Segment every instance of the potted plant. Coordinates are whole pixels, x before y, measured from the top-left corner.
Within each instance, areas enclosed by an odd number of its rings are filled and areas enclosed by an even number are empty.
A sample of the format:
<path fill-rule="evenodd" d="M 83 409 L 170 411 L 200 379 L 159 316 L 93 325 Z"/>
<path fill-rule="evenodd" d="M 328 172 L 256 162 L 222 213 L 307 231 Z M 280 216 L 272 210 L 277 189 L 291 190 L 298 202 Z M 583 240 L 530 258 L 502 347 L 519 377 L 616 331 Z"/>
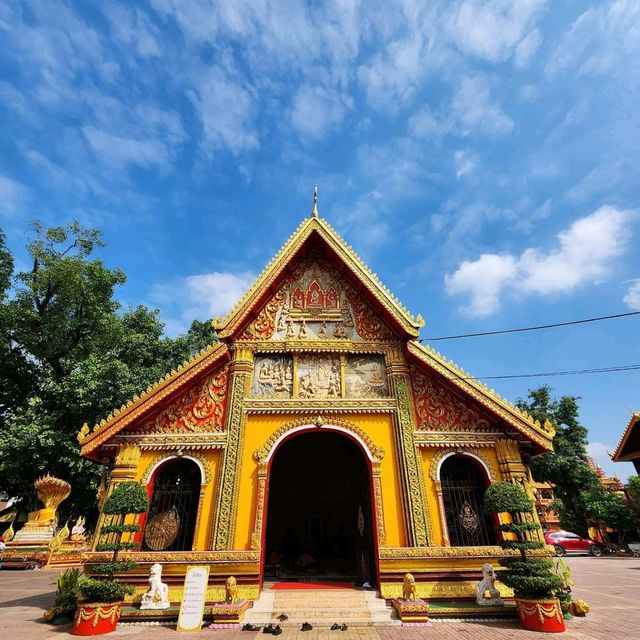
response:
<path fill-rule="evenodd" d="M 57 579 L 56 586 L 56 598 L 53 607 L 47 610 L 44 615 L 44 620 L 56 625 L 68 623 L 73 619 L 77 604 L 77 600 L 78 586 L 81 573 L 79 569 L 75 568 L 71 568 L 60 574 Z"/>
<path fill-rule="evenodd" d="M 562 580 L 562 588 L 556 593 L 556 597 L 559 599 L 564 619 L 567 620 L 573 619 L 573 615 L 570 613 L 572 598 L 571 587 L 573 583 L 571 576 L 571 570 L 561 558 L 557 558 L 554 564 L 555 573 Z"/>
<path fill-rule="evenodd" d="M 97 635 L 111 632 L 115 630 L 120 615 L 122 603 L 126 595 L 130 595 L 134 591 L 130 585 L 123 584 L 114 578 L 114 574 L 129 571 L 137 566 L 135 562 L 118 560 L 118 554 L 124 550 L 133 550 L 137 544 L 129 540 L 123 541 L 125 534 L 129 537 L 140 530 L 138 524 L 124 524 L 127 516 L 146 512 L 148 508 L 148 498 L 145 490 L 138 482 L 127 481 L 118 485 L 105 501 L 102 513 L 111 516 L 110 522 L 99 530 L 105 541 L 96 546 L 96 551 L 112 551 L 111 562 L 92 565 L 92 571 L 102 577 L 98 578 L 85 577 L 79 581 L 79 601 L 74 620 L 73 635 Z"/>
<path fill-rule="evenodd" d="M 547 557 L 531 557 L 531 551 L 545 548 L 540 526 L 533 518 L 527 519 L 526 515 L 532 512 L 533 502 L 523 490 L 508 482 L 497 482 L 490 486 L 485 493 L 485 511 L 490 514 L 508 513 L 511 517 L 512 522 L 500 524 L 498 528 L 502 533 L 512 534 L 512 539 L 502 539 L 501 546 L 506 549 L 517 549 L 520 556 L 504 558 L 500 562 L 503 569 L 499 571 L 499 579 L 506 585 L 514 590 L 517 610 L 522 626 L 529 630 L 549 632 L 561 632 L 565 630 L 564 620 L 559 600 L 555 595 L 563 589 L 563 580 L 555 573 L 552 560 Z"/>

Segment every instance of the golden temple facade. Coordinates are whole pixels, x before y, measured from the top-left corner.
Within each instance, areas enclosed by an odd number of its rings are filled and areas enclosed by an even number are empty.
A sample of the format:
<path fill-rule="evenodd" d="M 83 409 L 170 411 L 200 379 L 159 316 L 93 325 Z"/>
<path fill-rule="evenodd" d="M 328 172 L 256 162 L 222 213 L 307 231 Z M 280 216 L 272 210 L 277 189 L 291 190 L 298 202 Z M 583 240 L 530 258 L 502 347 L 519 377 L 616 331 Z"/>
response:
<path fill-rule="evenodd" d="M 147 486 L 151 507 L 141 518 L 138 551 L 130 552 L 141 565 L 126 581 L 139 584 L 134 601 L 144 592 L 149 565 L 162 562 L 172 601 L 179 602 L 186 565 L 210 564 L 208 601 L 221 600 L 228 575 L 237 577 L 239 596 L 255 600 L 266 581 L 299 575 L 344 578 L 377 586 L 383 598 L 398 597 L 406 571 L 415 575 L 419 596 L 434 599 L 472 599 L 482 564 L 502 555 L 492 521 L 482 511 L 483 490 L 497 479 L 519 483 L 534 495 L 527 458 L 551 450 L 553 428 L 535 421 L 417 339 L 423 320 L 410 314 L 314 209 L 227 317 L 215 321 L 219 340 L 89 430 L 85 425 L 78 436 L 83 455 L 106 464 L 110 468 L 108 491 L 124 480 L 134 479 Z M 87 555 L 88 566 L 103 554 L 93 552 Z"/>

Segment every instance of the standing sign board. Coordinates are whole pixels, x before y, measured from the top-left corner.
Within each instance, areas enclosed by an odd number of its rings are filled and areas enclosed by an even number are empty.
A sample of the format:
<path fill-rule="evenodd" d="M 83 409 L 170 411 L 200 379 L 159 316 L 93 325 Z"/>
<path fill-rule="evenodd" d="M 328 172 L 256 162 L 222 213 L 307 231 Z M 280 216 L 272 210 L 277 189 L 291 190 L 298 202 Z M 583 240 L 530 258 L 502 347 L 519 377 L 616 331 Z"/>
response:
<path fill-rule="evenodd" d="M 188 566 L 186 572 L 182 599 L 177 626 L 177 631 L 200 631 L 203 618 L 209 573 L 209 566 Z"/>

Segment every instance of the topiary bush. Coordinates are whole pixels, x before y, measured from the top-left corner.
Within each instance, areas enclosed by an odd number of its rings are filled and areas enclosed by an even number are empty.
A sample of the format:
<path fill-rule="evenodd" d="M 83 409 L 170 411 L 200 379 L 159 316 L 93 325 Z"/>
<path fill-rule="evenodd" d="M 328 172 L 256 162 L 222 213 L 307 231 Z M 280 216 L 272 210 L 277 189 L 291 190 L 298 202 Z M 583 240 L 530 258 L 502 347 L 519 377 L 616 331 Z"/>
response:
<path fill-rule="evenodd" d="M 499 579 L 514 590 L 516 597 L 542 599 L 554 597 L 563 587 L 563 581 L 554 571 L 554 567 L 550 558 L 531 557 L 529 551 L 545 548 L 545 543 L 541 541 L 542 531 L 538 523 L 533 520 L 526 520 L 525 515 L 531 513 L 534 506 L 532 501 L 523 490 L 508 482 L 498 482 L 491 485 L 485 493 L 484 506 L 485 512 L 491 514 L 510 513 L 513 522 L 499 525 L 497 530 L 515 535 L 516 540 L 503 540 L 500 544 L 505 549 L 518 549 L 521 557 L 504 559 L 499 562 L 504 569 L 498 571 Z"/>
<path fill-rule="evenodd" d="M 117 602 L 133 592 L 130 586 L 119 583 L 113 576 L 117 573 L 129 571 L 136 567 L 137 563 L 130 561 L 118 561 L 119 552 L 135 549 L 137 543 L 130 541 L 122 541 L 124 534 L 135 533 L 141 529 L 137 524 L 124 524 L 127 515 L 139 514 L 147 511 L 149 506 L 147 494 L 145 488 L 135 481 L 127 481 L 118 485 L 105 501 L 103 508 L 104 514 L 116 517 L 117 522 L 111 522 L 100 529 L 100 534 L 106 537 L 106 541 L 96 545 L 96 551 L 111 551 L 113 555 L 110 562 L 92 565 L 92 569 L 95 573 L 104 575 L 106 579 L 84 578 L 79 583 L 80 599 L 85 602 Z"/>

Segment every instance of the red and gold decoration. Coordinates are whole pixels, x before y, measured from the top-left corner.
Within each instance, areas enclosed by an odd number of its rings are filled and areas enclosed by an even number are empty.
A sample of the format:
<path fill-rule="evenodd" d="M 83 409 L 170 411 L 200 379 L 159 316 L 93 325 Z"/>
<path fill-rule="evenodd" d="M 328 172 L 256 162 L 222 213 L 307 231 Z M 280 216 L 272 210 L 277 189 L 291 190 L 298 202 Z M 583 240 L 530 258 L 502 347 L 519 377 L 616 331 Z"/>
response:
<path fill-rule="evenodd" d="M 542 632 L 552 633 L 565 631 L 565 624 L 559 600 L 557 598 L 545 599 L 528 599 L 516 598 L 516 607 L 521 624 L 525 629 Z"/>
<path fill-rule="evenodd" d="M 75 614 L 72 633 L 79 636 L 100 635 L 115 631 L 121 612 L 122 603 L 103 603 L 79 604 Z"/>

